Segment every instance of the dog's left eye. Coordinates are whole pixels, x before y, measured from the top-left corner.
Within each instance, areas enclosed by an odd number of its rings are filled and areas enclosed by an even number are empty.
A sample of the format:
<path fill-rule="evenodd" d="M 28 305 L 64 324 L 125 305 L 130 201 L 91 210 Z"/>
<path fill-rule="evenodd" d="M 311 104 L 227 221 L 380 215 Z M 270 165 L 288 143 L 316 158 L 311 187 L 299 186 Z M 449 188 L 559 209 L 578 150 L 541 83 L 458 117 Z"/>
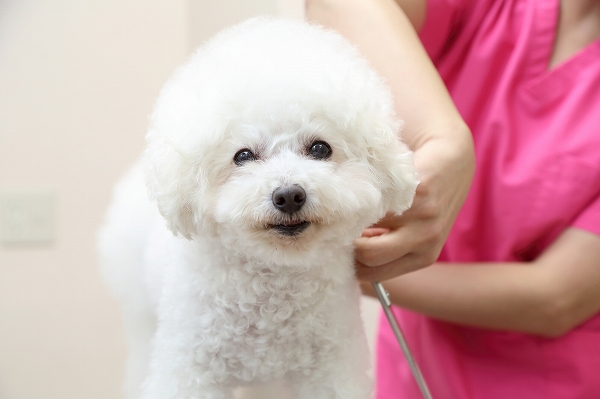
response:
<path fill-rule="evenodd" d="M 331 148 L 326 142 L 319 141 L 312 143 L 307 153 L 312 157 L 316 159 L 326 159 L 330 157 L 332 152 Z"/>
<path fill-rule="evenodd" d="M 256 160 L 256 157 L 254 153 L 248 149 L 242 149 L 236 153 L 233 159 L 236 165 L 240 166 L 241 165 L 246 162 Z"/>

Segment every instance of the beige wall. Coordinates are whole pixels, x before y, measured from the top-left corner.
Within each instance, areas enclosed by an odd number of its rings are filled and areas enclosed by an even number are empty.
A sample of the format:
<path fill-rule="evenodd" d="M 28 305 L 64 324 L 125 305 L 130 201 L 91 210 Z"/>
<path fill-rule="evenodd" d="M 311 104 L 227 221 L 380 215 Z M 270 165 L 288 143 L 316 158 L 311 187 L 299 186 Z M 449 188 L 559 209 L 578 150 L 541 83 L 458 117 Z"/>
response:
<path fill-rule="evenodd" d="M 0 248 L 0 399 L 68 399 L 119 398 L 125 351 L 117 305 L 108 295 L 98 276 L 94 247 L 95 233 L 109 198 L 110 188 L 119 175 L 141 150 L 148 113 L 160 87 L 170 73 L 187 55 L 186 1 L 129 0 L 78 1 L 72 0 L 11 0 L 2 2 L 3 24 L 0 51 L 0 187 L 5 188 L 50 188 L 56 196 L 55 241 L 50 245 Z"/>
<path fill-rule="evenodd" d="M 148 114 L 159 89 L 174 68 L 182 62 L 196 45 L 224 26 L 258 13 L 269 13 L 300 17 L 302 0 L 170 0 L 107 0 L 86 2 L 73 0 L 2 0 L 0 4 L 0 190 L 49 189 L 56 198 L 55 236 L 53 243 L 40 245 L 0 245 L 0 399 L 70 399 L 119 398 L 125 352 L 124 340 L 118 307 L 100 281 L 94 247 L 95 233 L 108 202 L 112 185 L 142 149 Z M 373 302 L 367 304 L 370 332 L 373 327 Z"/>

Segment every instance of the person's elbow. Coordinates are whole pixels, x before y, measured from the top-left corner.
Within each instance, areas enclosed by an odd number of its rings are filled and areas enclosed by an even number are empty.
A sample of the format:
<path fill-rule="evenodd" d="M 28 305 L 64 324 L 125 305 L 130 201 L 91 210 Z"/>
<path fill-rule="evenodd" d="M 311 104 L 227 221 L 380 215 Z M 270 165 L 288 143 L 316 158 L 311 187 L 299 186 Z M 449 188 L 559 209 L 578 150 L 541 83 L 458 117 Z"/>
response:
<path fill-rule="evenodd" d="M 585 310 L 585 305 L 580 303 L 578 299 L 568 293 L 561 294 L 556 292 L 552 297 L 548 299 L 542 311 L 542 316 L 540 320 L 538 334 L 548 338 L 558 338 L 568 333 L 578 326 L 585 322 L 591 316 Z"/>

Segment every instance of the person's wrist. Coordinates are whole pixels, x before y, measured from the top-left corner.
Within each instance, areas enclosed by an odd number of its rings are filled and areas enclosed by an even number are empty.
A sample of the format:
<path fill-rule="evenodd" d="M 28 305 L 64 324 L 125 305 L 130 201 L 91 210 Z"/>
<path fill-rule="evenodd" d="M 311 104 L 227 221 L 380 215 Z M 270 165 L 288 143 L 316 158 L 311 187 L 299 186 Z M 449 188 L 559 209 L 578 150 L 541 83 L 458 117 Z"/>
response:
<path fill-rule="evenodd" d="M 432 169 L 434 170 L 440 167 L 445 169 L 452 164 L 458 169 L 463 177 L 471 181 L 475 168 L 475 159 L 474 146 L 470 130 L 465 126 L 459 126 L 441 133 L 439 130 L 423 141 L 414 149 L 415 159 L 417 170 L 420 174 L 425 175 Z"/>

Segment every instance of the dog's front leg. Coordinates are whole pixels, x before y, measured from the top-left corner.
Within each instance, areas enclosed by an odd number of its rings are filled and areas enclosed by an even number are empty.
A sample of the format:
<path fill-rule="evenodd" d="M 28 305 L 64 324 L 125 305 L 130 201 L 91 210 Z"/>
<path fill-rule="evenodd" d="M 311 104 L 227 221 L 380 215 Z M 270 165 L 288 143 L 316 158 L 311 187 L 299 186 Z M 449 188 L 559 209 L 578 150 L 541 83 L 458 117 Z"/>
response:
<path fill-rule="evenodd" d="M 365 372 L 359 371 L 356 367 L 352 367 L 347 364 L 339 364 L 333 367 L 315 369 L 309 376 L 298 376 L 291 381 L 291 386 L 296 399 L 371 399 L 372 395 L 372 385 L 371 380 Z"/>
<path fill-rule="evenodd" d="M 141 399 L 233 399 L 232 390 L 227 383 L 228 370 L 218 350 L 221 341 L 212 316 L 206 309 L 210 309 L 195 283 L 197 278 L 185 268 L 185 263 L 173 264 L 167 277 L 158 308 L 158 327 L 152 342 L 152 352 L 148 377 L 144 384 Z"/>
<path fill-rule="evenodd" d="M 149 376 L 143 385 L 141 399 L 233 399 L 232 389 L 226 384 L 218 382 L 213 370 L 204 365 L 198 363 L 194 351 L 190 349 L 184 350 L 180 347 L 161 345 L 155 348 L 151 364 Z"/>
<path fill-rule="evenodd" d="M 178 384 L 173 380 L 173 376 L 167 376 L 168 381 L 161 379 L 154 379 L 151 375 L 144 385 L 141 399 L 233 399 L 233 394 L 231 389 L 214 384 L 204 384 L 201 382 L 195 382 L 191 385 L 183 384 Z"/>
<path fill-rule="evenodd" d="M 347 337 L 338 341 L 320 346 L 316 355 L 317 363 L 309 372 L 305 371 L 295 374 L 288 379 L 297 399 L 372 399 L 372 380 L 369 376 L 369 359 L 366 339 L 361 329 L 356 328 L 351 337 Z"/>

